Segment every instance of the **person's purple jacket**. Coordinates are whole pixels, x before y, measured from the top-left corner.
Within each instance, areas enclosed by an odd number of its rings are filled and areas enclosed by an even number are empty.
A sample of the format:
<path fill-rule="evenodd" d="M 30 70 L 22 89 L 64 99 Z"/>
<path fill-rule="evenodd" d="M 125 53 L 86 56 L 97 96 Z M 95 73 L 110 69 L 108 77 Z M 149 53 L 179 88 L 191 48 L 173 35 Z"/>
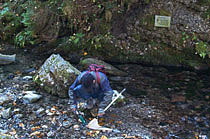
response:
<path fill-rule="evenodd" d="M 100 84 L 96 83 L 95 87 L 92 89 L 91 93 L 88 93 L 85 89 L 81 84 L 81 79 L 84 74 L 87 74 L 88 71 L 83 71 L 76 79 L 73 84 L 69 87 L 69 95 L 70 99 L 69 102 L 71 105 L 72 106 L 76 107 L 77 99 L 77 97 L 82 98 L 86 100 L 87 100 L 92 97 L 93 98 L 97 98 L 99 101 L 99 111 L 103 111 L 108 104 L 112 101 L 113 91 L 105 74 L 101 72 L 99 72 Z M 91 71 L 90 74 L 92 74 L 96 81 L 97 83 L 97 79 L 96 72 L 92 71 Z"/>

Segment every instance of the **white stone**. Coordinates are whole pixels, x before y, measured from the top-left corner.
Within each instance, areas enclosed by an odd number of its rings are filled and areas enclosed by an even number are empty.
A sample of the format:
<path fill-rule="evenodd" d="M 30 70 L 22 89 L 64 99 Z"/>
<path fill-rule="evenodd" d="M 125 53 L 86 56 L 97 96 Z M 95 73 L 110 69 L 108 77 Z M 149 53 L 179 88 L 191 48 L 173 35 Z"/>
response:
<path fill-rule="evenodd" d="M 41 95 L 36 94 L 35 95 L 36 91 L 26 91 L 25 93 L 27 94 L 24 96 L 23 97 L 24 102 L 27 103 L 32 103 L 38 101 L 41 97 Z"/>

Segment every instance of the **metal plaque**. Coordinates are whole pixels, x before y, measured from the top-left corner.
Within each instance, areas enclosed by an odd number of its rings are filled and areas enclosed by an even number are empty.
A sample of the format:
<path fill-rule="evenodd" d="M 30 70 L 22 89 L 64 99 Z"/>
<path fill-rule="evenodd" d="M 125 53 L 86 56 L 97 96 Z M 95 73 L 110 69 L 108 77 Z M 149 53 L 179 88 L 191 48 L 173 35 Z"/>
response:
<path fill-rule="evenodd" d="M 155 26 L 158 27 L 166 27 L 170 28 L 171 17 L 169 16 L 165 16 L 155 15 Z"/>

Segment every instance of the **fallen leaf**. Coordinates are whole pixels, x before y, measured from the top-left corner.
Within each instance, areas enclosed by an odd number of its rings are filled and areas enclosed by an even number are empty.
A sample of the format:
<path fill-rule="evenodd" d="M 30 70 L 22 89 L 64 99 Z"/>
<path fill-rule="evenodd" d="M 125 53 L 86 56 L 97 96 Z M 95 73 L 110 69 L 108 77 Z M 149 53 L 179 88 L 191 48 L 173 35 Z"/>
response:
<path fill-rule="evenodd" d="M 13 106 L 16 106 L 17 105 L 16 102 L 13 102 Z"/>
<path fill-rule="evenodd" d="M 20 75 L 23 74 L 19 71 L 16 71 L 15 73 L 16 75 Z"/>
<path fill-rule="evenodd" d="M 62 114 L 66 114 L 68 112 L 66 111 L 62 111 Z"/>
<path fill-rule="evenodd" d="M 101 138 L 102 139 L 109 139 L 107 137 L 103 135 Z"/>
<path fill-rule="evenodd" d="M 32 133 L 31 132 L 30 136 L 39 136 L 40 134 L 40 132 L 38 131 L 36 131 Z"/>
<path fill-rule="evenodd" d="M 117 124 L 122 124 L 122 121 L 116 121 Z"/>
<path fill-rule="evenodd" d="M 41 126 L 34 126 L 36 127 L 32 127 L 31 130 L 34 131 L 41 128 L 39 127 Z"/>
<path fill-rule="evenodd" d="M 23 123 L 19 123 L 19 126 L 23 128 L 24 130 L 25 128 L 25 127 Z"/>

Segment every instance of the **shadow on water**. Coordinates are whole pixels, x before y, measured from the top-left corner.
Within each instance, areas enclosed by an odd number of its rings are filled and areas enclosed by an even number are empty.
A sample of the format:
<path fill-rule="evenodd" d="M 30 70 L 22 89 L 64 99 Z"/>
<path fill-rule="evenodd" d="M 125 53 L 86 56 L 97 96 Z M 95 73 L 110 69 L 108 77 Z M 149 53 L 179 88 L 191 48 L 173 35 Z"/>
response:
<path fill-rule="evenodd" d="M 185 138 L 195 138 L 195 133 L 197 133 L 209 136 L 210 119 L 210 108 L 209 104 L 210 98 L 210 70 L 204 70 L 200 71 L 182 67 L 167 66 L 153 66 L 149 65 L 127 64 L 129 65 L 118 66 L 122 71 L 126 69 L 132 79 L 124 86 L 128 89 L 125 91 L 136 98 L 140 98 L 140 100 L 145 97 L 149 98 L 150 102 L 154 102 L 157 104 L 149 104 L 154 105 L 159 109 L 163 110 L 166 109 L 165 114 L 167 114 L 170 110 L 173 114 L 166 117 L 168 118 L 176 116 L 178 117 L 173 120 L 177 120 L 183 122 L 185 130 L 181 131 L 177 131 L 176 134 L 170 135 L 170 138 L 184 139 Z M 169 126 L 173 127 L 177 130 L 174 124 L 168 125 Z M 181 116 L 181 120 L 177 119 Z M 166 104 L 168 104 L 164 107 L 161 107 Z"/>

